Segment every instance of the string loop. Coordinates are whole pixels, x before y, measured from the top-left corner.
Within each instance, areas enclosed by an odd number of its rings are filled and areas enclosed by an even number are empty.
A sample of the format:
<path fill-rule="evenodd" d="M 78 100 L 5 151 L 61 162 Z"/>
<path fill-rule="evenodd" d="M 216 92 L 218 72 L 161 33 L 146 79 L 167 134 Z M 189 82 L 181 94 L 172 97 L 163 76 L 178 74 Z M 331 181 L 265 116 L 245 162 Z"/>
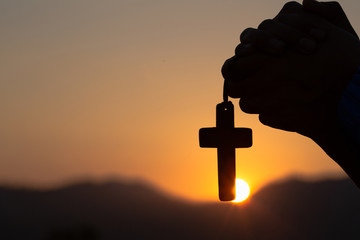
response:
<path fill-rule="evenodd" d="M 223 100 L 224 102 L 228 102 L 228 98 L 227 87 L 227 82 L 224 78 L 223 94 Z"/>

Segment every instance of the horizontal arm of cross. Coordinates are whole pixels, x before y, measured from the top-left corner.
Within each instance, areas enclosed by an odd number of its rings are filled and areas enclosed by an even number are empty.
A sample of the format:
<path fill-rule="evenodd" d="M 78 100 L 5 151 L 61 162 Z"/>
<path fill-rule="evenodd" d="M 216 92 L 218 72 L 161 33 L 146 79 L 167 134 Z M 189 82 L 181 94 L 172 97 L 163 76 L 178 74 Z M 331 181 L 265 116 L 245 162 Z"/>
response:
<path fill-rule="evenodd" d="M 199 130 L 200 147 L 215 148 L 225 147 L 236 148 L 247 148 L 252 146 L 252 130 L 249 128 L 231 128 L 227 129 L 215 128 L 203 128 Z"/>

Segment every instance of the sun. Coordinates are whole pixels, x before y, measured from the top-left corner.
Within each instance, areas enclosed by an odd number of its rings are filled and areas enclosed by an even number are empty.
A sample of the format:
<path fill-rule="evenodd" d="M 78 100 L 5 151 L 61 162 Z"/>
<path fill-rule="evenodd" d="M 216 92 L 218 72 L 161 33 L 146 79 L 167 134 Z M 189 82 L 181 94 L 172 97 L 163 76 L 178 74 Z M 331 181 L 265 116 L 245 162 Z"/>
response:
<path fill-rule="evenodd" d="M 241 202 L 248 198 L 248 197 L 250 194 L 250 189 L 249 185 L 243 180 L 241 179 L 236 179 L 236 196 L 233 202 Z"/>

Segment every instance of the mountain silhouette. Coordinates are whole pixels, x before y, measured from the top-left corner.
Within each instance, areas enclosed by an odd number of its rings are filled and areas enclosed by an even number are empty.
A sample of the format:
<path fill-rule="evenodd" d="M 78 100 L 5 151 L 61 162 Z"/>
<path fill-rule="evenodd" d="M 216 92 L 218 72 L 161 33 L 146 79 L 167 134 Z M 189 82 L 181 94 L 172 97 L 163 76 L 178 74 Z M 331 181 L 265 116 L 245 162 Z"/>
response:
<path fill-rule="evenodd" d="M 0 187 L 0 239 L 4 240 L 21 239 L 42 239 L 46 240 L 61 239 L 173 239 L 228 239 L 257 240 L 268 239 L 360 239 L 360 190 L 348 179 L 311 182 L 304 181 L 297 179 L 289 179 L 285 181 L 270 184 L 259 191 L 246 204 L 222 203 L 197 203 L 181 200 L 170 196 L 142 183 L 134 183 L 115 181 L 100 184 L 90 183 L 82 183 L 56 189 L 44 191 L 4 187 Z"/>

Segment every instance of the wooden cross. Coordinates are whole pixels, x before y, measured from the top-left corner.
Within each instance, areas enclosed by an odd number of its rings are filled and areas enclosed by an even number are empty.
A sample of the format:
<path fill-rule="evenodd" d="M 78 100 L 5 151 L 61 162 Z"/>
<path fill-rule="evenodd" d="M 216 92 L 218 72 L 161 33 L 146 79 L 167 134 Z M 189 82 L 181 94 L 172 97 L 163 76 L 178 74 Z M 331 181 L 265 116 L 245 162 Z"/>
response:
<path fill-rule="evenodd" d="M 219 198 L 222 201 L 230 201 L 235 199 L 235 181 L 236 177 L 235 158 L 235 148 L 246 148 L 252 146 L 252 130 L 248 128 L 234 128 L 234 109 L 233 104 L 228 100 L 216 105 L 216 128 L 204 128 L 200 129 L 199 133 L 200 147 L 217 148 L 218 162 L 218 176 Z"/>

